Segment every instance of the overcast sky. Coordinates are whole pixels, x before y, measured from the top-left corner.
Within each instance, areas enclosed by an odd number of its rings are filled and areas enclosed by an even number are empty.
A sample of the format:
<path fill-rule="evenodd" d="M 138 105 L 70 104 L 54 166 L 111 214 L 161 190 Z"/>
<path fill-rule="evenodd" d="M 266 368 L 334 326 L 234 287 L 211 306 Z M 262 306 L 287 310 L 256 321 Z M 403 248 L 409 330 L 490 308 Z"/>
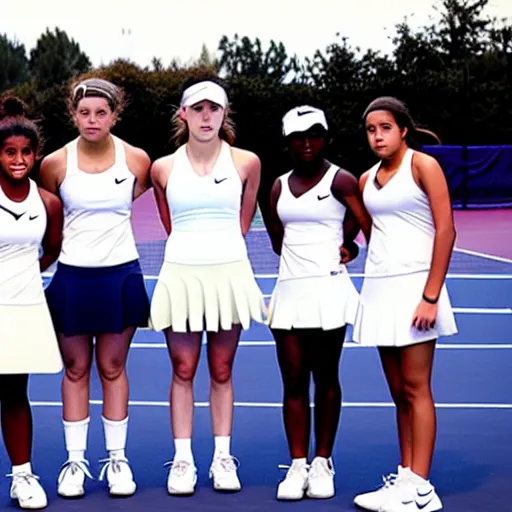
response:
<path fill-rule="evenodd" d="M 163 63 L 168 64 L 174 57 L 186 62 L 199 56 L 203 42 L 214 53 L 223 34 L 232 37 L 235 33 L 253 38 L 259 37 L 266 46 L 270 39 L 284 42 L 289 54 L 311 56 L 316 49 L 322 49 L 335 40 L 337 31 L 348 37 L 350 45 L 389 51 L 391 47 L 388 37 L 394 33 L 394 26 L 409 15 L 413 26 L 421 26 L 429 22 L 429 16 L 437 16 L 433 6 L 437 0 L 255 0 L 176 0 L 170 3 L 163 0 L 144 0 L 132 3 L 128 0 L 91 0 L 81 1 L 43 0 L 2 1 L 0 20 L 0 32 L 19 40 L 30 50 L 42 32 L 57 26 L 77 41 L 95 65 L 108 62 L 117 57 L 128 57 L 143 66 L 149 64 L 154 56 L 161 58 Z M 512 0 L 491 0 L 488 13 L 512 19 Z"/>

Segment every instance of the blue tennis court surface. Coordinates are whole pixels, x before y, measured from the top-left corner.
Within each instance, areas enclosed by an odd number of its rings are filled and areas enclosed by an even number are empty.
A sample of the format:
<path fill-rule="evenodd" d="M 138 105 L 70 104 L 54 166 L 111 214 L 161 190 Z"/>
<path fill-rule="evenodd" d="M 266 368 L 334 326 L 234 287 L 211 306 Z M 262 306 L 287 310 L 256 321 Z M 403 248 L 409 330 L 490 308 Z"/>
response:
<path fill-rule="evenodd" d="M 305 500 L 294 505 L 275 501 L 276 486 L 282 475 L 277 465 L 289 462 L 281 415 L 281 384 L 272 337 L 267 327 L 255 325 L 243 333 L 234 369 L 236 410 L 232 446 L 234 455 L 241 461 L 239 473 L 244 488 L 236 495 L 215 494 L 208 479 L 208 469 L 213 449 L 208 402 L 209 379 L 205 359 L 201 361 L 195 386 L 196 413 L 193 447 L 199 470 L 197 493 L 189 498 L 168 497 L 165 486 L 168 471 L 162 465 L 173 458 L 173 446 L 169 424 L 168 397 L 170 366 L 163 334 L 140 329 L 136 334 L 129 357 L 128 369 L 131 386 L 130 424 L 127 450 L 139 488 L 134 498 L 109 499 L 105 482 L 88 481 L 86 498 L 68 502 L 56 496 L 56 477 L 66 457 L 60 407 L 60 376 L 33 376 L 29 395 L 34 405 L 35 434 L 34 465 L 50 498 L 50 510 L 63 511 L 102 510 L 153 511 L 164 510 L 203 511 L 240 510 L 244 511 L 279 510 L 291 507 L 298 510 L 354 510 L 352 500 L 355 494 L 378 486 L 381 474 L 395 470 L 398 460 L 394 412 L 375 349 L 346 344 L 340 368 L 344 406 L 334 454 L 337 492 L 333 499 L 324 501 Z M 512 263 L 455 252 L 447 281 L 459 328 L 459 335 L 438 341 L 433 385 L 438 411 L 438 440 L 431 478 L 449 511 L 460 512 L 510 510 L 512 473 Z M 271 294 L 277 270 L 277 261 L 264 231 L 253 231 L 247 236 L 250 255 L 263 294 Z M 99 474 L 98 460 L 105 456 L 101 416 L 101 386 L 94 372 L 91 394 L 92 399 L 88 457 L 95 477 Z M 164 242 L 148 242 L 138 245 L 148 290 L 152 293 L 163 255 Z M 0 509 L 15 509 L 8 496 L 9 479 L 3 479 L 0 485 Z M 356 285 L 360 290 L 364 258 L 363 254 L 349 267 Z M 5 474 L 11 469 L 2 447 L 0 469 Z"/>

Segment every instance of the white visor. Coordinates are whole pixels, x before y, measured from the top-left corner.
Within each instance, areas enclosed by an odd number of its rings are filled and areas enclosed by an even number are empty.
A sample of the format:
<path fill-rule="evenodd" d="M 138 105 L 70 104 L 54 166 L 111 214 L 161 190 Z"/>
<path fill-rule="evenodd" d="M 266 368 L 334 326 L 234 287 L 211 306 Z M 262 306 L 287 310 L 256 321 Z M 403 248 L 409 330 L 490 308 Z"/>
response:
<path fill-rule="evenodd" d="M 193 85 L 186 89 L 183 93 L 181 101 L 181 107 L 188 107 L 205 100 L 208 100 L 219 105 L 223 108 L 226 108 L 228 101 L 225 90 L 219 85 L 210 81 L 204 81 Z"/>
<path fill-rule="evenodd" d="M 305 132 L 315 125 L 319 124 L 328 131 L 328 126 L 324 112 L 322 110 L 309 106 L 300 106 L 293 109 L 286 113 L 282 120 L 282 124 L 283 134 L 285 137 L 295 132 Z"/>

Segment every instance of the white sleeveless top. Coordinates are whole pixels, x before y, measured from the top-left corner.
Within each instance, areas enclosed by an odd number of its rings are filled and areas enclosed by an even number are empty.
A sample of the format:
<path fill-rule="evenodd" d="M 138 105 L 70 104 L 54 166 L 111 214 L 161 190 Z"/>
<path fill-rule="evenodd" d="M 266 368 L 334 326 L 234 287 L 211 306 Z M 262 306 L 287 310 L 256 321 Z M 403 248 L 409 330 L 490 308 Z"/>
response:
<path fill-rule="evenodd" d="M 9 200 L 0 187 L 0 305 L 30 305 L 39 304 L 45 301 L 39 263 L 39 251 L 47 226 L 47 213 L 36 184 L 30 179 L 30 190 L 26 199 L 20 203 Z"/>
<path fill-rule="evenodd" d="M 332 195 L 331 188 L 334 179 L 339 168 L 332 164 L 318 184 L 297 198 L 292 194 L 289 184 L 289 178 L 293 171 L 287 173 L 279 178 L 281 182 L 281 191 L 277 205 L 277 213 L 284 227 L 284 236 L 281 252 L 278 278 L 282 280 L 287 279 L 334 275 L 341 271 L 345 272 L 346 268 L 340 261 L 340 254 L 339 249 L 343 242 L 343 222 L 347 208 Z"/>
<path fill-rule="evenodd" d="M 223 141 L 218 158 L 211 173 L 206 176 L 199 176 L 193 169 L 186 152 L 186 145 L 181 146 L 176 152 L 166 188 L 166 194 L 171 220 L 171 233 L 167 241 L 164 258 L 167 262 L 183 264 L 221 264 L 247 259 L 247 249 L 241 229 L 241 218 L 242 181 L 233 161 L 230 146 Z"/>
<path fill-rule="evenodd" d="M 64 206 L 64 232 L 62 249 L 59 261 L 65 264 L 81 267 L 106 267 L 125 263 L 139 258 L 134 238 L 131 222 L 133 192 L 136 178 L 127 165 L 123 143 L 116 137 L 112 136 L 115 149 L 115 162 L 109 169 L 99 173 L 88 173 L 79 169 L 77 148 L 78 138 L 67 144 L 67 165 L 66 176 L 60 186 L 60 193 Z"/>
<path fill-rule="evenodd" d="M 375 183 L 375 177 L 380 165 L 380 161 L 370 169 L 363 195 L 365 205 L 372 218 L 373 223 L 365 267 L 365 274 L 371 276 L 388 276 L 406 274 L 428 270 L 431 264 L 435 230 L 428 196 L 415 182 L 412 171 L 413 150 L 408 148 L 396 173 L 380 190 Z"/>

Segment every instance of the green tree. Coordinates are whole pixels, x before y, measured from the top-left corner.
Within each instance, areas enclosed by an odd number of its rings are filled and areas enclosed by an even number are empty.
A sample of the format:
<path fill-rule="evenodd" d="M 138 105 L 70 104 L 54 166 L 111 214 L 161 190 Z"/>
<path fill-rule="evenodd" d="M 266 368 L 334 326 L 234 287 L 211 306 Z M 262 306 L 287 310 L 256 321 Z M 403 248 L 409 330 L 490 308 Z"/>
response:
<path fill-rule="evenodd" d="M 253 41 L 249 38 L 245 36 L 241 38 L 236 34 L 231 41 L 227 36 L 223 36 L 219 44 L 220 57 L 218 61 L 219 73 L 228 77 L 238 76 L 257 77 L 265 77 L 272 80 L 283 81 L 290 72 L 299 72 L 300 68 L 298 64 L 298 60 L 295 56 L 290 58 L 287 53 L 284 45 L 280 42 L 271 41 L 266 51 L 263 50 L 261 41 L 258 37 Z"/>
<path fill-rule="evenodd" d="M 25 46 L 17 41 L 12 41 L 4 34 L 0 34 L 0 92 L 11 88 L 28 80 L 28 59 L 26 55 Z"/>
<path fill-rule="evenodd" d="M 57 84 L 61 84 L 65 82 L 75 75 L 88 71 L 91 67 L 91 63 L 87 55 L 81 51 L 79 44 L 74 40 L 69 38 L 66 33 L 57 27 L 53 33 L 48 29 L 40 37 L 37 42 L 35 47 L 30 51 L 30 69 L 32 77 L 35 80 L 37 88 L 42 89 Z"/>

